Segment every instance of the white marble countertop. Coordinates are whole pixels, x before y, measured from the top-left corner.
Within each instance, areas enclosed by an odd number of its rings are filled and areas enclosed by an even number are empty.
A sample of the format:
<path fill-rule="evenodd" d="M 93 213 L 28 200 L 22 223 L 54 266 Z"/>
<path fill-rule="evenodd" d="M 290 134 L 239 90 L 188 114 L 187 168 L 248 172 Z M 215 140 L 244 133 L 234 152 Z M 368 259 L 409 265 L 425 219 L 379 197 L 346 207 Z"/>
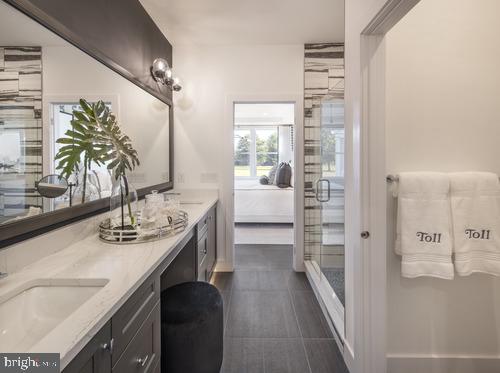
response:
<path fill-rule="evenodd" d="M 15 351 L 19 352 L 52 352 L 61 354 L 61 371 L 82 349 L 110 319 L 113 314 L 121 307 L 132 294 L 153 272 L 202 217 L 218 201 L 218 192 L 214 190 L 186 191 L 174 190 L 169 192 L 180 192 L 181 207 L 188 214 L 189 224 L 184 232 L 175 236 L 152 242 L 128 245 L 120 245 L 105 243 L 99 240 L 96 233 L 62 250 L 43 258 L 0 280 L 0 297 L 12 291 L 28 281 L 51 278 L 62 279 L 108 279 L 108 283 L 28 351 Z"/>

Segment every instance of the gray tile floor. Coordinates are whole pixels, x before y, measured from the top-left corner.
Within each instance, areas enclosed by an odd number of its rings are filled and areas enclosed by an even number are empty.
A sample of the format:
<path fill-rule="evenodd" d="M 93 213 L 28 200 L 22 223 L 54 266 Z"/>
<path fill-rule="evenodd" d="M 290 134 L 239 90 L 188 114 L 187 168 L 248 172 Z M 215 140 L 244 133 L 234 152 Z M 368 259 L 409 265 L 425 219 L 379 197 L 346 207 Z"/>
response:
<path fill-rule="evenodd" d="M 283 245 L 270 246 L 266 245 L 236 245 L 235 273 L 215 273 L 212 281 L 223 294 L 225 328 L 223 373 L 346 373 L 347 370 L 305 274 L 294 272 L 292 268 L 292 247 Z"/>

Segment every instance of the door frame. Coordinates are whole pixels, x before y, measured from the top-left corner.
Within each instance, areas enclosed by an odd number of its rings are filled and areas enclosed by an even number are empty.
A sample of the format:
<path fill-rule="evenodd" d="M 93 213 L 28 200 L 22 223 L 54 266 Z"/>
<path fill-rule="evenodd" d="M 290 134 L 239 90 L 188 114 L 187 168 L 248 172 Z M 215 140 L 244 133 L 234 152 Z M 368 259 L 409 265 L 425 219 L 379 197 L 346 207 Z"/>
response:
<path fill-rule="evenodd" d="M 226 96 L 225 109 L 225 130 L 223 134 L 224 138 L 230 139 L 224 147 L 224 177 L 222 182 L 221 199 L 223 203 L 225 225 L 224 240 L 224 252 L 217 264 L 217 271 L 234 271 L 234 265 L 234 142 L 234 104 L 239 103 L 293 103 L 295 107 L 295 120 L 294 129 L 295 141 L 294 162 L 295 166 L 293 174 L 294 182 L 294 236 L 293 267 L 295 271 L 304 272 L 304 250 L 303 246 L 304 236 L 304 203 L 303 199 L 304 187 L 304 159 L 303 122 L 303 95 L 295 93 L 281 93 L 279 94 L 231 94 Z"/>
<path fill-rule="evenodd" d="M 351 137 L 352 145 L 351 164 L 355 163 L 357 149 L 359 149 L 359 166 L 353 168 L 352 183 L 354 189 L 359 191 L 359 215 L 353 211 L 355 225 L 360 230 L 352 229 L 350 239 L 359 250 L 353 250 L 348 261 L 352 277 L 351 287 L 354 291 L 351 317 L 347 316 L 347 328 L 353 328 L 354 343 L 345 359 L 353 373 L 387 373 L 386 343 L 387 333 L 386 255 L 387 247 L 387 221 L 386 217 L 387 197 L 385 147 L 385 87 L 386 75 L 385 52 L 385 36 L 389 30 L 405 16 L 420 0 L 387 0 L 365 27 L 360 35 L 359 75 L 355 80 L 361 81 L 361 87 L 353 87 L 353 92 L 360 90 L 360 102 L 351 102 Z M 369 239 L 360 239 L 361 230 L 370 232 Z M 355 113 L 360 113 L 359 122 L 355 118 Z"/>

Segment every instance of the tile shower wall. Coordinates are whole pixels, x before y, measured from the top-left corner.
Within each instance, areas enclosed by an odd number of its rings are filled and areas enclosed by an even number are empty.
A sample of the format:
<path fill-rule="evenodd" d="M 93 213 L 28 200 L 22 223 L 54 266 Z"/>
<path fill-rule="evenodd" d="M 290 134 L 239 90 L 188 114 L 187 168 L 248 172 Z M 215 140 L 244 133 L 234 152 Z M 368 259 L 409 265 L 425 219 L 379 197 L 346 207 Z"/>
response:
<path fill-rule="evenodd" d="M 0 191 L 0 223 L 13 217 L 26 213 L 30 206 L 41 207 L 42 201 L 33 184 L 42 177 L 42 63 L 41 56 L 42 52 L 40 47 L 0 47 Z"/>
<path fill-rule="evenodd" d="M 321 123 L 320 107 L 321 99 L 327 96 L 344 99 L 344 43 L 324 43 L 322 44 L 305 44 L 304 107 L 304 164 L 305 168 L 304 201 L 305 210 L 304 219 L 304 244 L 305 260 L 314 260 L 320 263 L 321 243 L 321 216 L 320 206 L 315 197 L 315 182 L 321 175 L 320 129 Z"/>

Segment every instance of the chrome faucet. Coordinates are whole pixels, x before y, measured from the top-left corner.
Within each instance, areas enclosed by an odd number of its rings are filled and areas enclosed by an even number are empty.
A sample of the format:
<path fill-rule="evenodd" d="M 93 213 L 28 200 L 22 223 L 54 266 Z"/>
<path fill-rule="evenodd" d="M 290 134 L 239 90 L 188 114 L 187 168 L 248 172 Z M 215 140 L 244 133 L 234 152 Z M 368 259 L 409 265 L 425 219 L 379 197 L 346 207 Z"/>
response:
<path fill-rule="evenodd" d="M 0 279 L 4 278 L 8 276 L 8 273 L 0 272 Z"/>

